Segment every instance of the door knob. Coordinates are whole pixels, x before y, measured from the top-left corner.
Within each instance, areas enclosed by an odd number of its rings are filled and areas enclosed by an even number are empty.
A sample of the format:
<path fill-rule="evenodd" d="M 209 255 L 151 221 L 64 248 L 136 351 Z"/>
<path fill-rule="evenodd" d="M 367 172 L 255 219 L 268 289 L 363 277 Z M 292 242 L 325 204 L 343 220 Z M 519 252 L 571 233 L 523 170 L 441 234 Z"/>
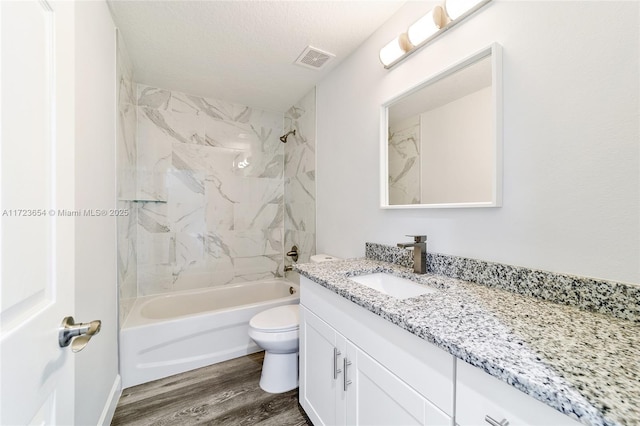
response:
<path fill-rule="evenodd" d="M 87 345 L 89 341 L 94 335 L 98 334 L 101 328 L 101 320 L 95 320 L 88 323 L 82 323 L 76 324 L 72 316 L 69 316 L 64 318 L 59 329 L 59 347 L 67 347 L 71 343 L 71 348 L 74 353 L 82 350 Z"/>

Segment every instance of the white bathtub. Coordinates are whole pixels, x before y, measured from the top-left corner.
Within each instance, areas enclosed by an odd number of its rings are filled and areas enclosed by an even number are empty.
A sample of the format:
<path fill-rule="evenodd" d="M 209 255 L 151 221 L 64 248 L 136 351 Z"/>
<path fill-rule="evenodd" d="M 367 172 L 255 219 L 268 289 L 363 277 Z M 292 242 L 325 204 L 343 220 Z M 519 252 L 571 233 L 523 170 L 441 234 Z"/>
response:
<path fill-rule="evenodd" d="M 120 365 L 123 389 L 132 386 L 252 353 L 261 350 L 248 335 L 248 323 L 252 316 L 264 310 L 275 306 L 299 303 L 299 288 L 297 284 L 281 279 L 272 279 L 218 287 L 137 298 L 120 332 Z"/>

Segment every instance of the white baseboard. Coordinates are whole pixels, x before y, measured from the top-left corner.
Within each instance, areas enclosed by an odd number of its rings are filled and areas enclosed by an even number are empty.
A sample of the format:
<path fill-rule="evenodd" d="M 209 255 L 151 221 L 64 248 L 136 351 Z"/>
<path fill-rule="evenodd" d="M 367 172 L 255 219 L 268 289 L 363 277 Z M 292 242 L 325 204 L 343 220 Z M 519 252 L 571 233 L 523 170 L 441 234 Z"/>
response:
<path fill-rule="evenodd" d="M 109 426 L 113 418 L 116 408 L 118 402 L 122 392 L 121 380 L 121 376 L 118 374 L 115 379 L 108 398 L 104 408 L 98 422 L 98 425 Z"/>

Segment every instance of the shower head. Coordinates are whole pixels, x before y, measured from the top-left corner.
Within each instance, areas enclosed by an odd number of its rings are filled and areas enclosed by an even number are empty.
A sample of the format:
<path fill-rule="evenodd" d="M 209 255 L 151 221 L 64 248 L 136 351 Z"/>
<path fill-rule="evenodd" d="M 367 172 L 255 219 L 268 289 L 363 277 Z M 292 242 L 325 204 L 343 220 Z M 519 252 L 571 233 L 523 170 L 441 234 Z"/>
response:
<path fill-rule="evenodd" d="M 286 143 L 287 141 L 288 136 L 291 134 L 295 135 L 296 134 L 296 130 L 295 129 L 288 132 L 284 135 L 279 138 L 281 142 Z"/>

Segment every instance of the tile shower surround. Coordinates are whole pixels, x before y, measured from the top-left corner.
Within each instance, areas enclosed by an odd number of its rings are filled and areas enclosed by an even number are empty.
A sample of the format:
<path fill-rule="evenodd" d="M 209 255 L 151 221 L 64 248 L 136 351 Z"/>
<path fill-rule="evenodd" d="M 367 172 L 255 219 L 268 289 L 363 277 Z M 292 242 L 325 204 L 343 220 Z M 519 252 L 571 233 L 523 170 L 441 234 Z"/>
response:
<path fill-rule="evenodd" d="M 640 286 L 537 270 L 521 267 L 435 253 L 427 253 L 427 272 L 473 282 L 490 287 L 497 288 L 524 295 L 606 314 L 640 323 Z M 407 267 L 413 267 L 413 255 L 411 250 L 374 243 L 365 243 L 365 255 L 367 259 L 379 260 Z"/>
<path fill-rule="evenodd" d="M 139 84 L 137 100 L 137 193 L 138 199 L 147 201 L 137 203 L 138 296 L 282 276 L 284 220 L 283 144 L 278 139 L 282 132 L 283 118 L 281 113 L 270 112 Z"/>
<path fill-rule="evenodd" d="M 304 263 L 309 262 L 310 256 L 315 254 L 315 144 L 316 124 L 315 89 L 312 90 L 284 114 L 284 134 L 295 129 L 296 135 L 290 134 L 284 147 L 285 159 L 284 163 L 285 185 L 284 195 L 285 215 L 284 221 L 285 235 L 285 252 L 289 251 L 293 245 L 297 245 L 299 256 L 297 263 Z M 293 263 L 291 258 L 285 257 L 285 264 L 289 265 Z"/>
<path fill-rule="evenodd" d="M 137 84 L 137 94 L 127 104 L 137 120 L 132 127 L 135 135 L 134 168 L 138 170 L 129 182 L 138 182 L 129 198 L 138 201 L 132 203 L 135 221 L 131 239 L 135 244 L 133 260 L 129 256 L 128 262 L 137 265 L 137 296 L 283 276 L 283 252 L 295 243 L 299 247 L 300 261 L 306 261 L 315 251 L 315 88 L 283 114 L 259 110 L 210 99 Z M 278 140 L 284 126 L 286 130 L 296 130 L 285 145 Z M 120 256 L 127 261 L 124 251 Z"/>
<path fill-rule="evenodd" d="M 129 211 L 129 216 L 120 216 L 116 217 L 117 235 L 117 259 L 119 306 L 119 324 L 123 324 L 137 296 L 137 245 L 136 236 L 137 218 L 136 203 L 132 200 L 136 199 L 136 170 L 137 166 L 136 131 L 136 83 L 133 82 L 131 68 L 123 41 L 118 33 L 117 46 L 117 73 L 118 91 L 117 95 L 118 111 L 116 122 L 117 188 L 117 209 Z"/>

